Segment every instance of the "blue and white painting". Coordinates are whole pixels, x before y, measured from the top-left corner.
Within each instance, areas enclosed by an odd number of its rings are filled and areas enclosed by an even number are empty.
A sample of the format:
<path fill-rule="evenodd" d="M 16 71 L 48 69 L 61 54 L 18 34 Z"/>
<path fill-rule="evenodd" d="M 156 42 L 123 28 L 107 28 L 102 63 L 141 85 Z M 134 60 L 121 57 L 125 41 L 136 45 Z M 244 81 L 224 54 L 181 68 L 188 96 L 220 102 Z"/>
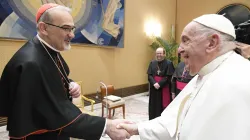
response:
<path fill-rule="evenodd" d="M 66 6 L 72 9 L 72 16 L 73 16 L 76 28 L 75 37 L 72 41 L 74 43 L 83 43 L 99 45 L 104 47 L 109 46 L 123 48 L 124 32 L 124 0 L 0 0 L 0 38 L 23 39 L 29 39 L 33 38 L 36 34 L 36 25 L 35 18 L 36 12 L 42 4 L 49 3 L 55 3 Z"/>

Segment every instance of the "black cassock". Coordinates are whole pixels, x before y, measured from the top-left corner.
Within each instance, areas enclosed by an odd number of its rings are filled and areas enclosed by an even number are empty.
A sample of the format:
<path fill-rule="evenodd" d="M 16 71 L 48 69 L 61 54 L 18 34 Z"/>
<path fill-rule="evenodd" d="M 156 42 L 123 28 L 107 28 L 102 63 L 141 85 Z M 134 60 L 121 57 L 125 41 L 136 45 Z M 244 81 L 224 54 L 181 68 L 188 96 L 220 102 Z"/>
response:
<path fill-rule="evenodd" d="M 172 79 L 171 92 L 175 94 L 176 97 L 182 90 L 186 85 L 193 77 L 189 75 L 189 72 L 184 70 L 185 64 L 184 62 L 180 62 L 177 66 L 173 75 Z"/>
<path fill-rule="evenodd" d="M 69 137 L 74 137 L 89 140 L 96 140 L 100 138 L 105 125 L 105 118 L 90 116 L 86 114 L 82 114 L 80 110 L 69 100 L 68 87 L 63 85 L 62 76 L 54 63 L 40 42 L 37 37 L 35 37 L 18 50 L 7 64 L 2 74 L 0 82 L 0 117 L 8 117 L 7 128 L 9 132 L 10 139 L 42 140 L 69 140 Z M 53 58 L 58 54 L 62 62 L 62 64 L 66 72 L 65 76 L 69 75 L 69 69 L 66 63 L 63 59 L 60 54 L 46 47 Z"/>
<path fill-rule="evenodd" d="M 163 105 L 166 100 L 168 105 L 171 101 L 171 95 L 170 91 L 171 83 L 171 78 L 175 70 L 173 64 L 170 60 L 163 59 L 165 60 L 163 60 L 159 62 L 155 60 L 151 61 L 147 72 L 148 76 L 148 80 L 150 85 L 149 94 L 149 118 L 150 120 L 155 118 L 161 115 L 162 111 L 164 110 L 166 106 L 164 107 Z M 157 81 L 157 79 L 159 80 L 158 85 L 159 83 L 160 87 L 159 89 L 155 89 L 154 85 Z M 163 90 L 166 91 L 167 95 L 163 97 Z"/>

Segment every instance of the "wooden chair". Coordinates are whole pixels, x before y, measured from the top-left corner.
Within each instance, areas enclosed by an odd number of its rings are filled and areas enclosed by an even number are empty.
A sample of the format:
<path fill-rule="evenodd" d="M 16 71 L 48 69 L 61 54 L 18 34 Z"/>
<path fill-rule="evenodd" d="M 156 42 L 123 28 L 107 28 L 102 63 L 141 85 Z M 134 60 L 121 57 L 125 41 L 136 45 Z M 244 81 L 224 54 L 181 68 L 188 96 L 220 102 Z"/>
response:
<path fill-rule="evenodd" d="M 97 116 L 96 115 L 93 111 L 94 109 L 94 105 L 95 101 L 84 96 L 83 94 L 82 85 L 82 81 L 78 81 L 80 82 L 75 82 L 80 86 L 81 90 L 81 95 L 77 98 L 73 98 L 73 104 L 75 104 L 82 112 L 83 113 L 88 114 L 93 116 Z M 91 103 L 91 110 L 87 110 L 85 107 L 84 102 L 87 101 Z"/>
<path fill-rule="evenodd" d="M 0 127 L 6 125 L 7 125 L 7 117 L 0 117 Z"/>
<path fill-rule="evenodd" d="M 113 110 L 113 115 L 114 117 L 115 109 L 121 107 L 122 107 L 123 115 L 124 120 L 125 118 L 125 100 L 121 98 L 121 99 L 117 101 L 113 101 L 106 99 L 103 98 L 106 96 L 106 88 L 103 86 L 101 86 L 100 89 L 101 93 L 102 105 L 102 118 L 104 114 L 104 107 L 108 109 L 108 117 L 109 119 L 113 118 L 111 116 L 111 110 Z M 108 91 L 107 95 L 113 95 L 114 93 L 114 86 L 112 85 L 107 85 L 107 93 Z"/>

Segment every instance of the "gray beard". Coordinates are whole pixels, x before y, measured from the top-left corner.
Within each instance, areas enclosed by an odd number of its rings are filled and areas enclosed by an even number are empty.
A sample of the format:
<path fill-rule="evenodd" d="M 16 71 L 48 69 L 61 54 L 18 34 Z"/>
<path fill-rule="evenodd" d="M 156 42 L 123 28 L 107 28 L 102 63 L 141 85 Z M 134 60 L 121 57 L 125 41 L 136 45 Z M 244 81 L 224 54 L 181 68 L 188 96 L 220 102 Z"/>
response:
<path fill-rule="evenodd" d="M 64 47 L 64 51 L 70 50 L 71 49 L 71 45 L 68 45 Z"/>

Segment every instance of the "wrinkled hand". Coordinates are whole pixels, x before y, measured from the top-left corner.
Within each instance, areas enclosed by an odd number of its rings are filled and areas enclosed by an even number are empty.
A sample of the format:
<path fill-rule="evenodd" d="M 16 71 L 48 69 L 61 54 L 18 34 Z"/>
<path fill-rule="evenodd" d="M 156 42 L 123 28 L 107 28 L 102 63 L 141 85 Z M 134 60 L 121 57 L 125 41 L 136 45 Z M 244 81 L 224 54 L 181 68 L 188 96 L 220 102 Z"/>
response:
<path fill-rule="evenodd" d="M 81 93 L 81 91 L 80 87 L 77 83 L 73 82 L 70 82 L 69 92 L 72 97 L 75 98 L 79 97 Z"/>
<path fill-rule="evenodd" d="M 157 83 L 154 84 L 155 89 L 159 89 L 160 87 L 161 86 Z"/>
<path fill-rule="evenodd" d="M 113 140 L 122 140 L 129 139 L 130 137 L 130 135 L 126 130 L 122 129 L 118 129 L 117 126 L 122 123 L 131 123 L 128 121 L 120 119 L 115 119 L 117 120 L 107 120 L 106 129 L 105 133 Z"/>
<path fill-rule="evenodd" d="M 234 43 L 237 45 L 235 46 L 241 50 L 241 54 L 244 58 L 248 59 L 250 56 L 250 45 L 238 42 Z"/>
<path fill-rule="evenodd" d="M 139 135 L 138 128 L 137 124 L 135 123 L 122 123 L 118 125 L 117 128 L 121 129 L 125 129 L 131 136 L 134 135 Z"/>

